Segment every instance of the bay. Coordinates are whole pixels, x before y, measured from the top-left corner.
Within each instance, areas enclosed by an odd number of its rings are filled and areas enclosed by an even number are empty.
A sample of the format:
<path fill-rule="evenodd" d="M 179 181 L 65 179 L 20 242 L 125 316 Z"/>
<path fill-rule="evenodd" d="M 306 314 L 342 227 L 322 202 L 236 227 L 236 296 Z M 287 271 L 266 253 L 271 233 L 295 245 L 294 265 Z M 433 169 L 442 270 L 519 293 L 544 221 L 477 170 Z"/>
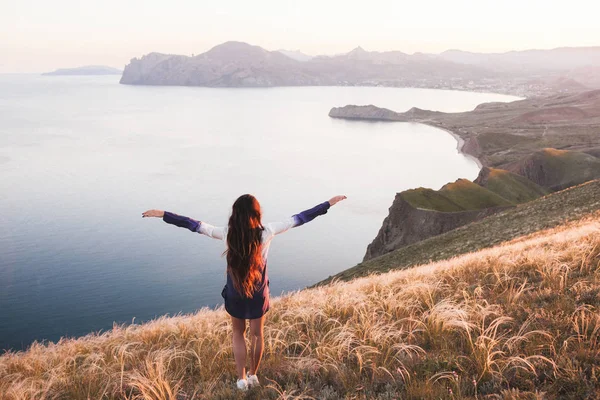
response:
<path fill-rule="evenodd" d="M 252 89 L 128 86 L 118 84 L 118 77 L 45 77 L 33 75 L 0 75 L 0 340 L 0 349 L 23 349 L 35 340 L 52 340 L 110 329 L 114 323 L 142 322 L 164 314 L 188 313 L 205 306 L 214 307 L 222 304 L 220 293 L 225 280 L 224 243 L 170 226 L 157 219 L 142 219 L 140 213 L 150 208 L 164 209 L 218 225 L 226 224 L 232 202 L 242 193 L 252 193 L 261 201 L 265 221 L 275 221 L 307 209 L 337 194 L 347 194 L 348 199 L 311 223 L 276 238 L 270 251 L 269 266 L 272 294 L 298 290 L 360 262 L 370 241 L 375 237 L 397 192 L 420 186 L 436 189 L 458 178 L 474 179 L 479 171 L 476 162 L 458 152 L 456 140 L 447 132 L 421 124 L 345 121 L 328 118 L 329 108 L 349 104 L 373 104 L 402 112 L 413 107 L 450 112 L 467 111 L 484 102 L 516 100 L 504 95 L 435 90 L 370 87 L 315 87 Z"/>

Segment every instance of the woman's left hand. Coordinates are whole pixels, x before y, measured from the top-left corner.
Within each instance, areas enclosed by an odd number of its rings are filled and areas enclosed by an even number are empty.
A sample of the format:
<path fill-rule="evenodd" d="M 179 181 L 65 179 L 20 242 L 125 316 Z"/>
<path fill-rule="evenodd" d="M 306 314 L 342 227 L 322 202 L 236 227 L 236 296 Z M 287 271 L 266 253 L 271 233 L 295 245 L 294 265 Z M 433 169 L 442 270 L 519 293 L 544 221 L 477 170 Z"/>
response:
<path fill-rule="evenodd" d="M 164 215 L 164 211 L 160 210 L 152 209 L 142 213 L 142 217 L 157 217 L 162 218 Z"/>

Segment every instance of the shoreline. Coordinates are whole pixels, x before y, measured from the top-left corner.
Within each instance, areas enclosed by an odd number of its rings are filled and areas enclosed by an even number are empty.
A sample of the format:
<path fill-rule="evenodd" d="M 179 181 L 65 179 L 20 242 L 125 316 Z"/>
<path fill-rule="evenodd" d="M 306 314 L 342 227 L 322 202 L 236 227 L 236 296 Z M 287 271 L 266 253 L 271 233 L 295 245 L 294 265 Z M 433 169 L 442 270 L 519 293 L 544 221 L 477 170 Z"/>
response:
<path fill-rule="evenodd" d="M 474 161 L 475 161 L 480 170 L 484 167 L 482 163 L 478 158 L 473 155 L 466 152 L 463 152 L 462 150 L 466 142 L 464 139 L 457 134 L 447 129 L 432 125 L 426 124 L 425 124 L 442 130 L 454 137 L 457 142 L 457 151 L 461 154 Z"/>

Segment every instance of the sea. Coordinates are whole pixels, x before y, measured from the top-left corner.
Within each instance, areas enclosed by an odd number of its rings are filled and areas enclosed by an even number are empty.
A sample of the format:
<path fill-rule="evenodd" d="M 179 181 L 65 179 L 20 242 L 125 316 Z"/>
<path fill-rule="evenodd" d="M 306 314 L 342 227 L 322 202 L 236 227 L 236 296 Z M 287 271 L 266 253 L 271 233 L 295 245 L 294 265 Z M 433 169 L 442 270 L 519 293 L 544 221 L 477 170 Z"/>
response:
<path fill-rule="evenodd" d="M 358 87 L 206 88 L 120 85 L 118 76 L 49 76 L 0 74 L 0 350 L 24 350 L 34 341 L 45 342 L 110 330 L 114 324 L 141 323 L 163 315 L 173 315 L 222 306 L 221 290 L 225 282 L 224 243 L 165 223 L 159 218 L 140 218 L 143 210 L 163 209 L 220 226 L 226 225 L 233 201 L 241 194 L 252 193 L 262 205 L 264 222 L 282 220 L 339 194 L 349 197 L 313 221 L 274 238 L 268 262 L 272 296 L 299 290 L 361 262 L 368 244 L 375 238 L 397 192 L 416 187 L 438 188 L 459 178 L 475 179 L 479 170 L 476 160 L 459 153 L 456 139 L 446 131 L 418 123 L 348 121 L 329 118 L 328 111 L 335 106 L 372 104 L 403 112 L 413 107 L 448 112 L 468 111 L 485 102 L 507 102 L 518 98 L 498 94 L 406 88 Z"/>

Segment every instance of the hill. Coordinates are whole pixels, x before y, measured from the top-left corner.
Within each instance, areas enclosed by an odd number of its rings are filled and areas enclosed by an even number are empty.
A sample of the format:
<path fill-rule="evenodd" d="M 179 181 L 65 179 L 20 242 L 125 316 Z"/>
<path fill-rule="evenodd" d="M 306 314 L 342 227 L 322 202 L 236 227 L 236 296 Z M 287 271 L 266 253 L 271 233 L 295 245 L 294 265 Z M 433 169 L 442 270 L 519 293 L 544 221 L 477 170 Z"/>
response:
<path fill-rule="evenodd" d="M 226 399 L 401 399 L 566 398 L 593 398 L 600 390 L 600 318 L 596 311 L 600 304 L 600 280 L 597 273 L 600 260 L 600 216 L 583 220 L 451 260 L 301 291 L 274 300 L 265 325 L 265 357 L 260 373 L 263 386 L 243 394 L 233 390 L 234 366 L 230 343 L 231 323 L 223 309 L 200 311 L 194 315 L 166 317 L 142 325 L 116 326 L 109 332 L 47 345 L 35 344 L 27 351 L 0 355 L 0 390 L 3 400 L 100 398 L 107 399 L 182 399 L 203 398 Z"/>
<path fill-rule="evenodd" d="M 484 167 L 476 180 L 472 182 L 466 179 L 459 179 L 455 182 L 444 185 L 439 191 L 423 188 L 408 190 L 402 193 L 402 197 L 415 208 L 427 209 L 444 212 L 475 210 L 486 208 L 511 206 L 538 198 L 549 193 L 526 178 L 506 171 Z"/>
<path fill-rule="evenodd" d="M 534 200 L 548 194 L 548 190 L 536 184 L 523 176 L 515 174 L 505 170 L 483 167 L 474 183 L 486 188 L 514 204 L 519 204 Z"/>
<path fill-rule="evenodd" d="M 413 189 L 398 193 L 375 239 L 369 244 L 363 261 L 367 261 L 400 248 L 452 230 L 472 222 L 482 219 L 520 203 L 536 199 L 549 192 L 525 178 L 503 170 L 491 169 L 483 167 L 475 183 L 463 178 L 448 184 L 437 191 L 424 188 Z"/>
<path fill-rule="evenodd" d="M 106 66 L 81 66 L 83 67 L 70 68 L 58 69 L 52 72 L 43 73 L 42 75 L 49 76 L 74 75 L 120 75 L 123 71 L 118 69 Z"/>
<path fill-rule="evenodd" d="M 542 150 L 535 152 L 524 159 L 507 166 L 508 169 L 533 181 L 552 190 L 558 190 L 594 179 L 600 178 L 600 159 L 593 156 L 594 155 L 579 152 L 560 150 L 546 148 Z"/>
<path fill-rule="evenodd" d="M 595 180 L 518 206 L 442 234 L 419 241 L 375 258 L 370 259 L 325 280 L 320 283 L 326 283 L 338 279 L 347 280 L 377 272 L 385 272 L 391 269 L 408 268 L 413 266 L 446 259 L 492 246 L 545 229 L 556 227 L 566 222 L 581 218 L 600 210 L 600 180 Z M 412 226 L 411 221 L 407 221 L 406 226 Z"/>
<path fill-rule="evenodd" d="M 505 207 L 515 205 L 492 191 L 466 179 L 459 179 L 456 181 L 445 185 L 439 190 L 439 194 L 460 207 L 464 210 L 474 210 L 495 207 Z"/>

